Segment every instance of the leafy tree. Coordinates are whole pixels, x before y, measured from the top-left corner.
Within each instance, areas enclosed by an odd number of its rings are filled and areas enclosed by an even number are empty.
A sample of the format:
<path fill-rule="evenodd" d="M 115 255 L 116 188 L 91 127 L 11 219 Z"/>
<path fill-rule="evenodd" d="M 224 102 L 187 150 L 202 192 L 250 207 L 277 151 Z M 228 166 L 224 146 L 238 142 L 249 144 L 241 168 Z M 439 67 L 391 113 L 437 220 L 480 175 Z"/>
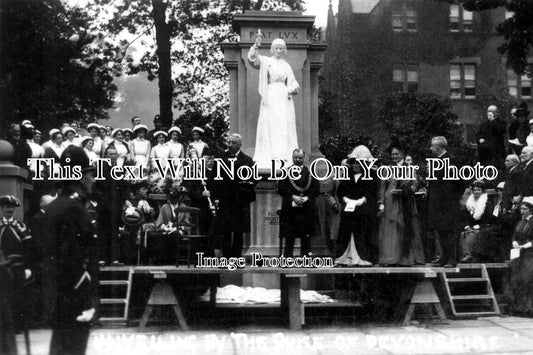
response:
<path fill-rule="evenodd" d="M 474 0 L 462 0 L 464 8 L 470 11 L 481 11 L 503 7 L 514 14 L 496 27 L 499 34 L 503 36 L 504 42 L 497 48 L 501 54 L 506 56 L 508 63 L 516 73 L 521 74 L 527 73 L 531 76 L 533 70 L 533 66 L 528 63 L 527 59 L 533 45 L 533 1 L 527 0 L 492 0 L 488 1 Z"/>
<path fill-rule="evenodd" d="M 165 126 L 170 126 L 172 119 L 172 106 L 188 114 L 198 112 L 205 117 L 210 117 L 212 121 L 219 120 L 227 120 L 229 109 L 229 78 L 223 63 L 223 54 L 220 46 L 220 42 L 237 40 L 231 29 L 231 18 L 233 13 L 238 13 L 250 9 L 277 10 L 302 10 L 302 0 L 230 0 L 226 1 L 218 0 L 160 0 L 142 1 L 96 0 L 92 10 L 99 16 L 98 25 L 95 29 L 109 33 L 117 39 L 125 30 L 133 35 L 153 34 L 157 43 L 147 43 L 146 52 L 138 64 L 130 58 L 118 63 L 127 74 L 134 74 L 140 71 L 147 71 L 149 80 L 159 78 L 160 96 L 160 114 Z M 121 47 L 124 56 L 128 41 L 117 42 L 117 48 Z"/>
<path fill-rule="evenodd" d="M 472 145 L 464 143 L 462 128 L 457 120 L 457 116 L 452 111 L 452 101 L 435 94 L 421 94 L 407 93 L 405 94 L 395 94 L 380 99 L 381 105 L 377 108 L 379 120 L 389 137 L 390 141 L 399 142 L 403 145 L 405 150 L 412 156 L 415 162 L 421 165 L 431 153 L 429 150 L 431 138 L 435 136 L 444 136 L 447 140 L 449 150 L 456 159 L 458 165 L 471 164 L 475 163 L 476 155 L 475 149 Z"/>
<path fill-rule="evenodd" d="M 45 130 L 62 122 L 74 120 L 85 121 L 107 118 L 107 109 L 112 108 L 115 88 L 112 71 L 101 58 L 102 52 L 112 50 L 103 46 L 92 46 L 90 44 L 99 42 L 101 38 L 83 34 L 88 25 L 89 19 L 83 9 L 67 9 L 60 0 L 1 0 L 0 5 L 0 86 L 0 119 L 6 125 L 11 122 L 30 118 L 38 127 Z"/>

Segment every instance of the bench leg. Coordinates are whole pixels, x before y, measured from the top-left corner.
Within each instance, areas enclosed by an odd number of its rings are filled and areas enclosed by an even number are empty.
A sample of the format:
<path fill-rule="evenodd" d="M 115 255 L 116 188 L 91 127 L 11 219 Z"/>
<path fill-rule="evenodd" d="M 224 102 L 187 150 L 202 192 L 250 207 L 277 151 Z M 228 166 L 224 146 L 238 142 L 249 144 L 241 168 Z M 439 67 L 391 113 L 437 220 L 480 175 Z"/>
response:
<path fill-rule="evenodd" d="M 405 315 L 405 317 L 402 324 L 404 326 L 408 326 L 415 309 L 415 304 L 410 304 L 407 311 Z"/>
<path fill-rule="evenodd" d="M 148 321 L 153 309 L 153 307 L 149 305 L 147 305 L 144 311 L 139 324 L 139 330 L 144 330 Z"/>
<path fill-rule="evenodd" d="M 178 319 L 178 321 L 183 331 L 184 330 L 189 330 L 189 329 L 184 317 L 180 306 L 179 303 L 177 304 L 172 306 L 174 312 Z"/>
<path fill-rule="evenodd" d="M 285 275 L 281 275 L 280 285 L 281 283 L 281 308 L 283 313 L 288 311 L 289 319 L 289 328 L 292 330 L 302 330 L 302 319 L 303 315 L 300 297 L 300 277 L 286 277 Z"/>

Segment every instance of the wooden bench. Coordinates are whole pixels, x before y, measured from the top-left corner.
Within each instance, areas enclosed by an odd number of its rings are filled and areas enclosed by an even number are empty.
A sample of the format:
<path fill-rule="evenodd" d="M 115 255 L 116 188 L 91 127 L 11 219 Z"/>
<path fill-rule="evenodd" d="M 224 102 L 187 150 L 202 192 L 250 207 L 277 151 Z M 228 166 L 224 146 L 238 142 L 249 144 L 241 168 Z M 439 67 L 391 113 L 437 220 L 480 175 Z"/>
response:
<path fill-rule="evenodd" d="M 194 274 L 213 275 L 210 291 L 210 303 L 214 308 L 216 304 L 216 292 L 220 275 L 229 273 L 240 274 L 278 274 L 280 278 L 281 302 L 281 309 L 287 314 L 290 330 L 300 330 L 304 321 L 304 308 L 300 299 L 301 279 L 308 275 L 319 274 L 359 275 L 364 274 L 397 275 L 406 275 L 422 277 L 423 279 L 418 282 L 410 299 L 410 305 L 404 319 L 404 324 L 408 323 L 417 304 L 430 304 L 434 305 L 440 318 L 445 319 L 444 313 L 433 285 L 431 279 L 436 278 L 438 273 L 445 273 L 459 272 L 459 268 L 446 268 L 425 266 L 409 267 L 351 267 L 329 268 L 279 268 L 247 267 L 234 270 L 215 268 L 191 268 L 171 266 L 138 266 L 134 268 L 134 274 L 148 274 L 160 281 L 153 289 L 139 326 L 141 329 L 145 327 L 151 312 L 154 307 L 166 305 L 173 308 L 183 329 L 187 329 L 187 325 L 183 317 L 179 299 L 174 297 L 170 286 L 166 281 L 167 275 L 189 275 Z"/>

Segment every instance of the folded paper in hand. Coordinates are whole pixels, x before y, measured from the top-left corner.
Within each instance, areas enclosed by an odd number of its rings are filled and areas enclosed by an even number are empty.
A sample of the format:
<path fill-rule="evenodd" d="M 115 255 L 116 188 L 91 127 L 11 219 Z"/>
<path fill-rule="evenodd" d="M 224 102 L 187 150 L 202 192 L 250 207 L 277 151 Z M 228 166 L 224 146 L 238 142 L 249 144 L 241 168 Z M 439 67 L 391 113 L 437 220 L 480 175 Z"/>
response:
<path fill-rule="evenodd" d="M 347 199 L 347 202 L 344 211 L 347 212 L 354 212 L 356 207 L 357 207 L 357 200 L 349 199 Z"/>
<path fill-rule="evenodd" d="M 512 260 L 520 257 L 520 249 L 516 248 L 514 248 L 510 250 L 510 260 Z"/>

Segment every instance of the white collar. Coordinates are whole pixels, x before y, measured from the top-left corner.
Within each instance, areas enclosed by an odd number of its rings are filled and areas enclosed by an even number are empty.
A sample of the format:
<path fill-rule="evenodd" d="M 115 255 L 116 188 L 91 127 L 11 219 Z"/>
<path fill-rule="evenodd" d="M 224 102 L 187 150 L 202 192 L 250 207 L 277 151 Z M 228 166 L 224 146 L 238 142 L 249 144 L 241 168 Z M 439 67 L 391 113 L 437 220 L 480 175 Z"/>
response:
<path fill-rule="evenodd" d="M 469 212 L 474 219 L 475 220 L 480 220 L 485 210 L 488 199 L 488 194 L 484 193 L 480 195 L 480 196 L 477 200 L 475 199 L 473 194 L 471 194 L 468 198 L 466 203 L 466 207 Z"/>

